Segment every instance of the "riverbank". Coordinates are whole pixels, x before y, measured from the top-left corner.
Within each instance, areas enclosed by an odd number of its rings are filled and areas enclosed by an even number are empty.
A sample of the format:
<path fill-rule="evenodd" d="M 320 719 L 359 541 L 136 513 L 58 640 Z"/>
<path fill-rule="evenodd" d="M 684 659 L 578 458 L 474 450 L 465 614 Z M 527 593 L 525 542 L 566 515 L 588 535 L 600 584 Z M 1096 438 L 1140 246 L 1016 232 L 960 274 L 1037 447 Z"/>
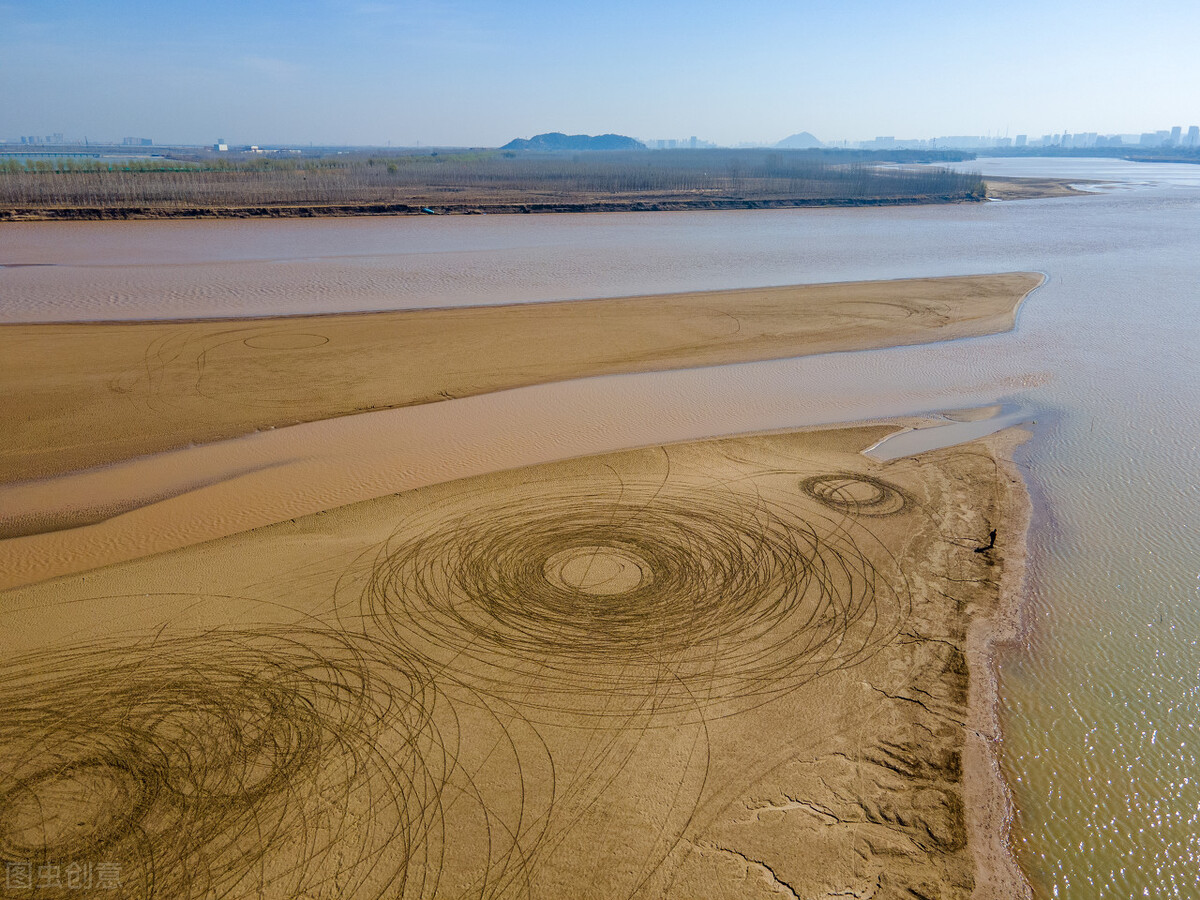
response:
<path fill-rule="evenodd" d="M 384 203 L 179 207 L 26 207 L 0 208 L 0 222 L 65 221 L 101 221 L 179 219 L 313 218 L 317 217 L 455 215 L 693 211 L 822 208 L 888 207 L 969 202 L 977 202 L 985 198 L 953 195 L 932 197 L 819 199 L 809 198 L 755 198 L 717 197 L 609 200 L 533 200 L 506 202 L 465 202 L 424 204 Z"/>
<path fill-rule="evenodd" d="M 1065 179 L 988 176 L 984 179 L 985 190 L 979 193 L 892 197 L 825 198 L 677 196 L 558 198 L 530 196 L 503 201 L 488 198 L 466 199 L 460 196 L 447 203 L 442 197 L 413 203 L 360 202 L 356 203 L 163 206 L 122 205 L 102 206 L 0 206 L 0 222 L 165 220 L 178 219 L 253 219 L 326 218 L 372 216 L 469 215 L 634 212 L 705 211 L 775 209 L 809 209 L 889 207 L 978 202 L 988 199 L 1028 199 L 1087 195 Z"/>
<path fill-rule="evenodd" d="M 610 895 L 733 897 L 754 890 L 803 896 L 885 893 L 966 898 L 1020 896 L 1019 873 L 988 854 L 1004 844 L 1005 807 L 975 801 L 1003 795 L 993 762 L 969 745 L 975 724 L 995 720 L 989 642 L 1020 579 L 1025 498 L 1008 456 L 1021 437 L 1011 432 L 889 463 L 870 461 L 860 452 L 906 421 L 665 445 L 582 458 L 437 484 L 0 594 L 11 682 L 24 692 L 6 749 L 19 757 L 28 744 L 84 754 L 119 732 L 129 750 L 111 774 L 139 771 L 141 737 L 222 785 L 248 766 L 237 747 L 203 744 L 216 701 L 223 721 L 243 721 L 253 700 L 234 691 L 199 699 L 191 682 L 214 666 L 207 692 L 229 682 L 268 685 L 274 714 L 256 718 L 255 745 L 282 748 L 299 731 L 309 754 L 291 759 L 278 803 L 267 779 L 252 796 L 257 818 L 284 816 L 289 827 L 243 831 L 251 843 L 216 874 L 225 880 L 247 877 L 236 860 L 260 858 L 318 884 L 334 865 L 342 881 L 380 877 L 471 883 L 502 894 L 515 871 L 526 887 L 579 894 L 583 883 Z M 140 828 L 93 837 L 134 883 L 149 845 L 160 881 L 186 869 L 164 827 L 171 811 L 152 798 L 134 809 Z M 118 790 L 55 795 L 55 812 L 124 821 Z M 167 687 L 190 692 L 164 734 L 145 697 L 163 698 Z M 349 820 L 372 823 L 363 833 L 341 834 L 337 861 L 313 852 Z M 89 723 L 66 744 L 55 740 L 86 709 Z M 352 762 L 355 778 L 327 783 Z M 370 710 L 388 710 L 366 735 Z"/>

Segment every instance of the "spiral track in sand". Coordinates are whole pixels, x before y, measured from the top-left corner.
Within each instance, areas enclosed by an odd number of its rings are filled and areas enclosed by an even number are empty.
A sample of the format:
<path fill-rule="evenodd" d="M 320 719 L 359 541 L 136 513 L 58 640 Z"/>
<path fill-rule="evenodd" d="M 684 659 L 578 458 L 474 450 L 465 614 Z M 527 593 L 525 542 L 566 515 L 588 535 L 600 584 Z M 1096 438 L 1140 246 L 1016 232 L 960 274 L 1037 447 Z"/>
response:
<path fill-rule="evenodd" d="M 658 713 L 773 695 L 866 658 L 895 634 L 908 610 L 905 589 L 876 566 L 848 531 L 821 515 L 808 518 L 752 495 L 723 488 L 671 490 L 660 484 L 626 484 L 607 490 L 515 490 L 489 497 L 481 508 L 467 501 L 402 524 L 398 534 L 378 555 L 361 601 L 366 621 L 380 639 L 486 696 L 551 710 L 600 715 L 627 715 L 632 707 L 651 703 Z M 611 573 L 592 582 L 580 555 L 593 555 L 596 569 Z M 553 575 L 565 571 L 565 559 L 575 573 L 574 581 Z"/>

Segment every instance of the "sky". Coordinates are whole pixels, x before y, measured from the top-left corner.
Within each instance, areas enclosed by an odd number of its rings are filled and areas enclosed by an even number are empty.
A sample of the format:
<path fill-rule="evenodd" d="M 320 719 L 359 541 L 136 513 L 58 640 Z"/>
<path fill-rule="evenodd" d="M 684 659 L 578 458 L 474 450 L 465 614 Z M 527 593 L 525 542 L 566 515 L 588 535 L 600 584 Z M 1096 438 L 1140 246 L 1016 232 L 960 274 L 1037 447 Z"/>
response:
<path fill-rule="evenodd" d="M 1169 0 L 1152 3 L 1103 0 L 719 0 L 523 0 L 0 0 L 0 138 L 57 133 L 96 141 L 149 136 L 155 143 L 297 145 L 493 146 L 541 132 L 620 133 L 645 139 L 698 137 L 725 145 L 775 141 L 804 130 L 826 141 L 971 135 L 1072 132 L 1132 133 L 1200 123 L 1200 1 Z"/>

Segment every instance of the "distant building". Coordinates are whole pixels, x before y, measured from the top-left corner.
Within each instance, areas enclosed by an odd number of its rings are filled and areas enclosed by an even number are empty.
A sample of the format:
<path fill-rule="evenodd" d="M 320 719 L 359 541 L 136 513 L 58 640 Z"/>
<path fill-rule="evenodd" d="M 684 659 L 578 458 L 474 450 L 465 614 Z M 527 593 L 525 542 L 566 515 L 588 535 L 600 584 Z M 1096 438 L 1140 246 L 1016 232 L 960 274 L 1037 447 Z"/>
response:
<path fill-rule="evenodd" d="M 212 149 L 217 152 L 227 152 L 229 148 L 227 142 L 226 144 L 225 139 L 221 138 L 214 144 Z"/>
<path fill-rule="evenodd" d="M 1189 148 L 1197 148 L 1200 144 L 1200 126 L 1193 125 L 1188 128 L 1185 146 Z"/>
<path fill-rule="evenodd" d="M 1019 148 L 1026 147 L 1028 143 L 1028 136 L 1024 134 L 1020 134 L 1015 137 L 1014 146 Z"/>
<path fill-rule="evenodd" d="M 919 139 L 897 139 L 893 136 L 878 136 L 870 141 L 864 141 L 859 144 L 860 149 L 875 150 L 920 149 L 926 147 L 926 142 Z"/>
<path fill-rule="evenodd" d="M 937 138 L 937 146 L 946 148 L 965 149 L 979 149 L 996 145 L 995 140 L 979 136 L 961 136 L 944 136 Z"/>
<path fill-rule="evenodd" d="M 1168 139 L 1168 145 L 1174 147 L 1180 146 L 1181 141 L 1181 134 L 1182 130 L 1181 126 L 1173 126 Z"/>
<path fill-rule="evenodd" d="M 151 138 L 129 137 L 122 138 L 122 144 L 125 146 L 152 146 L 153 142 Z"/>
<path fill-rule="evenodd" d="M 716 148 L 717 144 L 701 139 L 696 136 L 691 136 L 683 139 L 652 139 L 644 142 L 647 147 L 660 150 L 687 149 L 699 149 Z M 759 143 L 752 146 L 761 146 Z"/>

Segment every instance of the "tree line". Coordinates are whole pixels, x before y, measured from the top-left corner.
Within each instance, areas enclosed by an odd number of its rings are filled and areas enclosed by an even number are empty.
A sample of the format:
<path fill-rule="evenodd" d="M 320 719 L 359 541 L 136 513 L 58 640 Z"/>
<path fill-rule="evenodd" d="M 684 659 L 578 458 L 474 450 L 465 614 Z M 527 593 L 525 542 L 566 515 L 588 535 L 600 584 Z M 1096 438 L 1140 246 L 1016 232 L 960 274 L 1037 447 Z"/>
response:
<path fill-rule="evenodd" d="M 90 159 L 0 161 L 0 205 L 8 208 L 85 207 L 162 207 L 399 203 L 576 202 L 609 198 L 632 199 L 845 200 L 982 199 L 982 182 L 977 174 L 961 173 L 930 165 L 880 165 L 875 159 L 791 151 L 723 150 L 542 154 L 493 151 L 381 155 L 362 153 L 306 158 L 281 158 L 105 161 Z"/>

